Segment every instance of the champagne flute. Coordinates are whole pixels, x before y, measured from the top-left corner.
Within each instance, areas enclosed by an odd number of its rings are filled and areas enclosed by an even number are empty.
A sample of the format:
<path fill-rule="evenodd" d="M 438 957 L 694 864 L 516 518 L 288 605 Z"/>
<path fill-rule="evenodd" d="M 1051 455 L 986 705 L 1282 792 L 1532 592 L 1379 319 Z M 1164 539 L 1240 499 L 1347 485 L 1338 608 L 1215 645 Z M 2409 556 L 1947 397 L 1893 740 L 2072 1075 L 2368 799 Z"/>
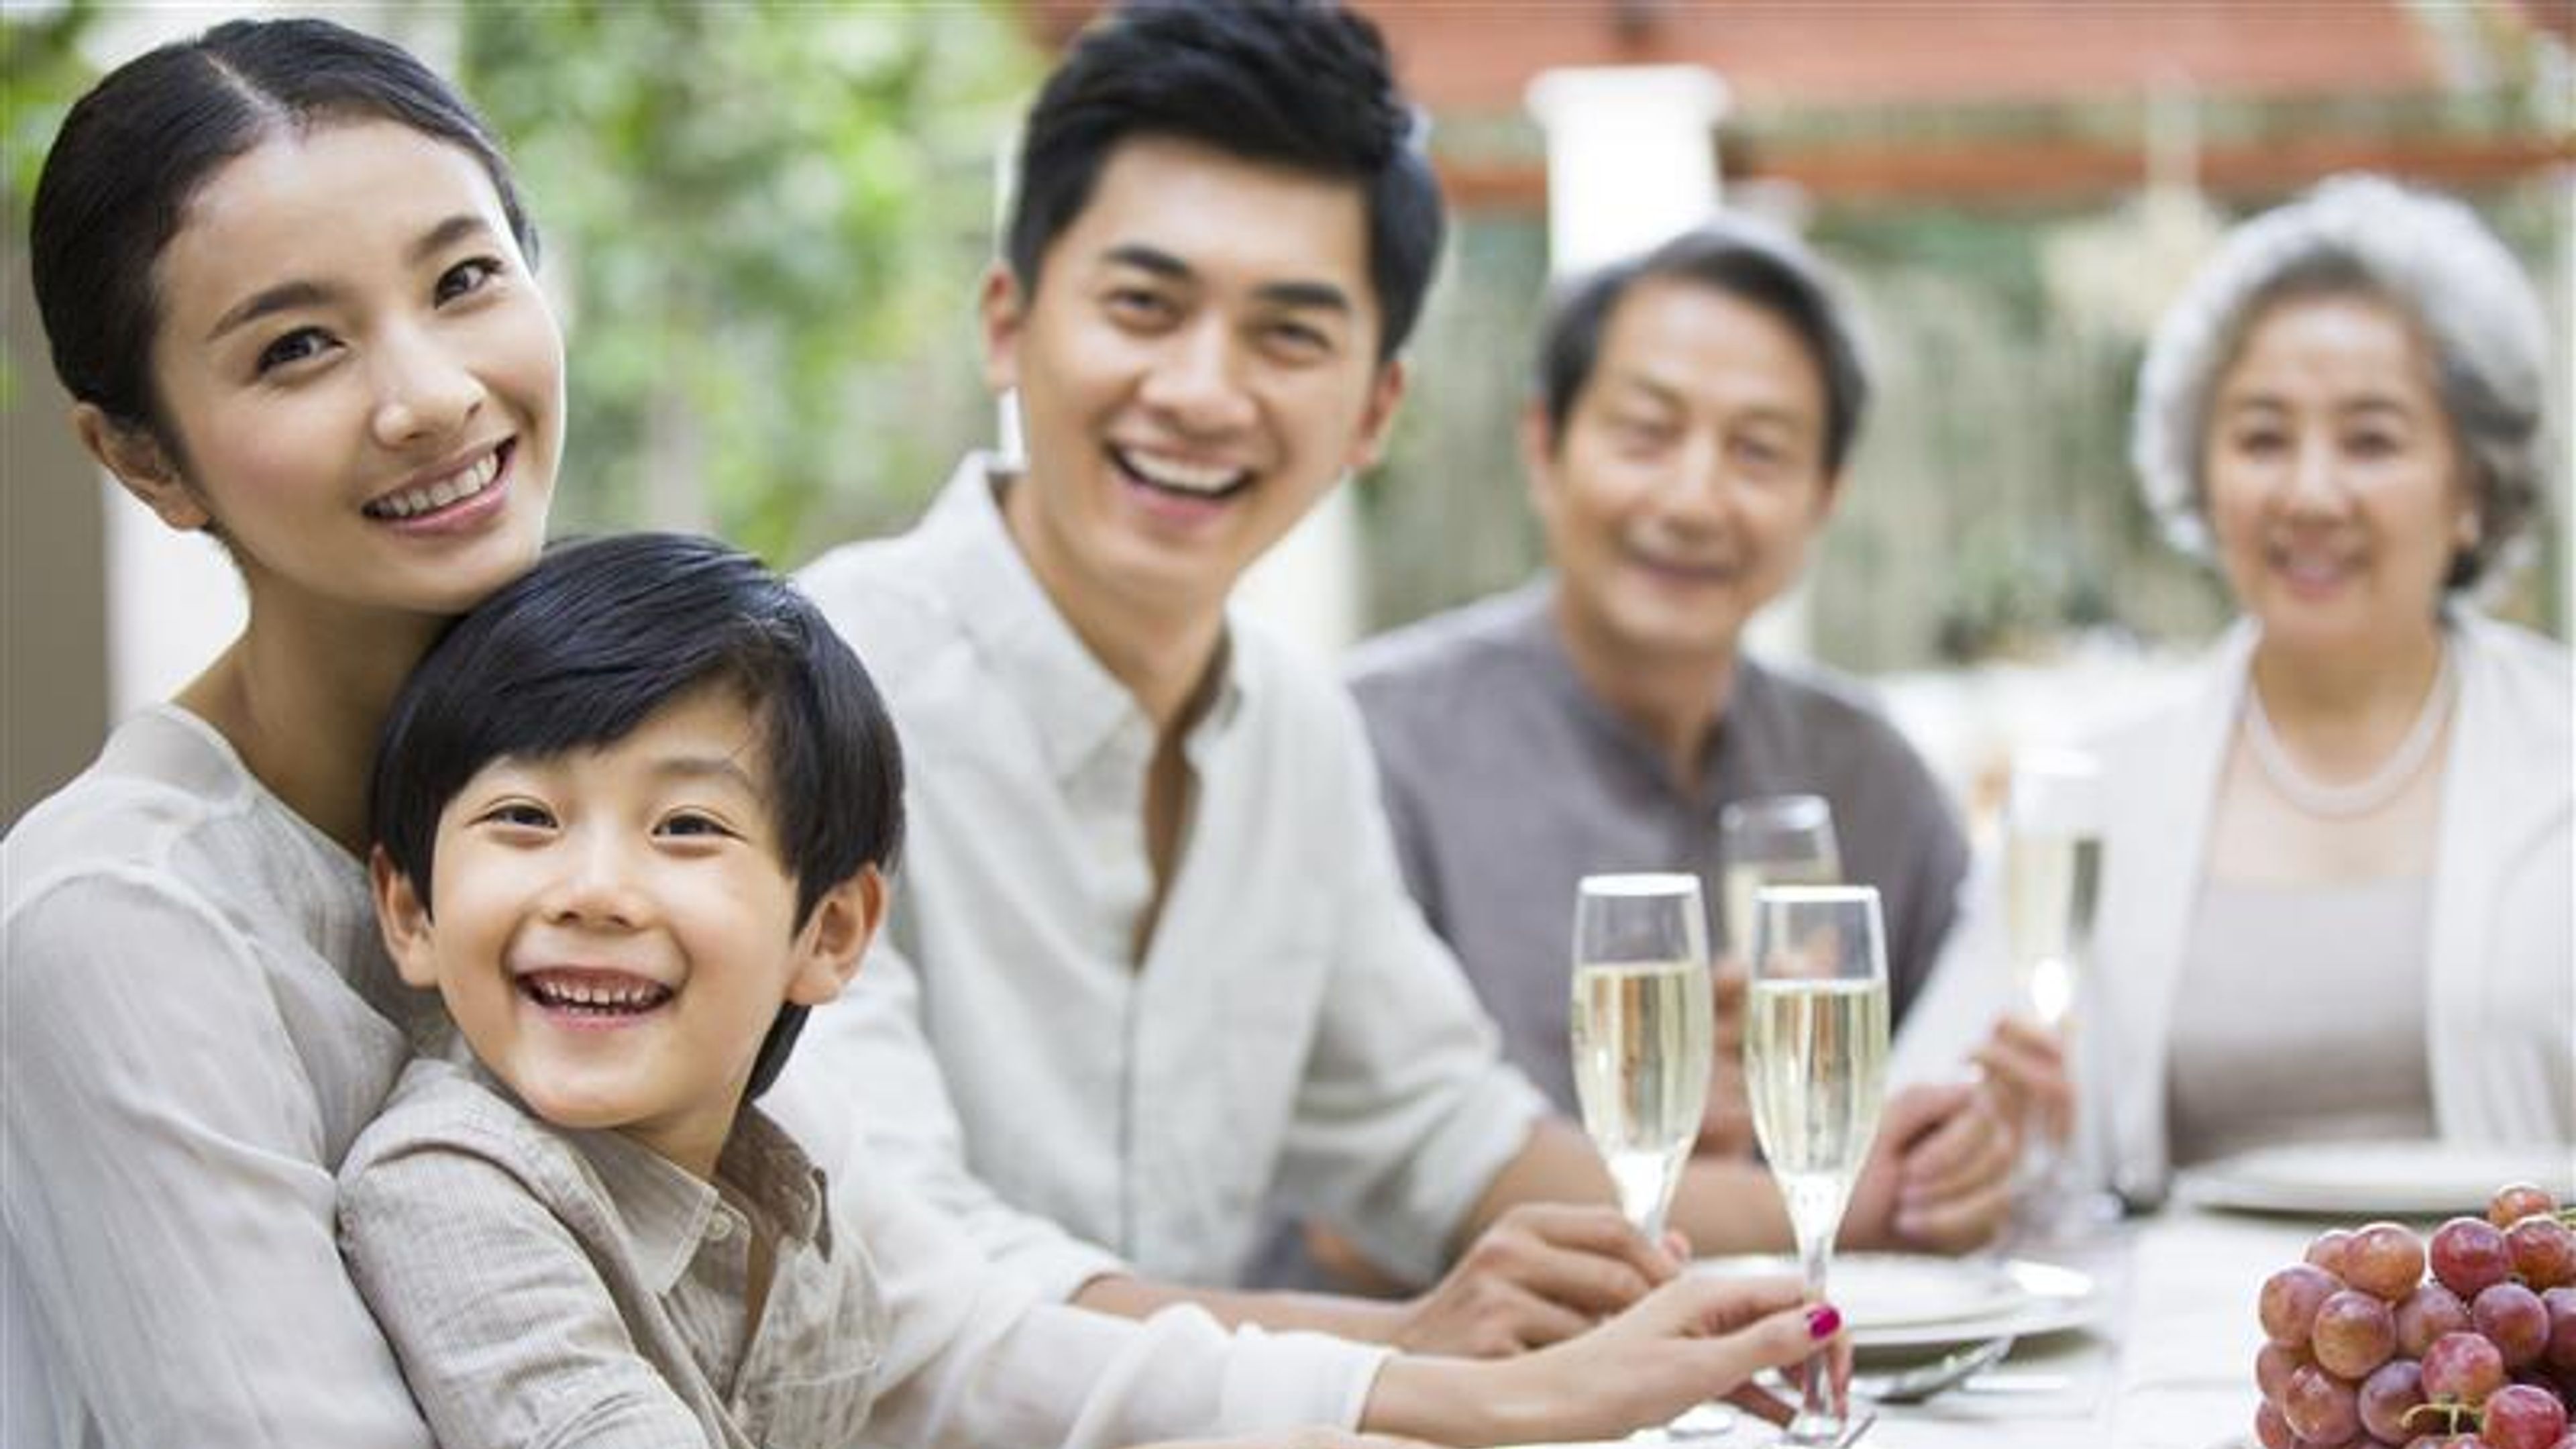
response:
<path fill-rule="evenodd" d="M 1716 981 L 1716 999 L 1721 1003 L 1720 1052 L 1700 1148 L 1728 1156 L 1750 1151 L 1750 1127 L 1740 1049 L 1744 959 L 1749 947 L 1755 895 L 1764 886 L 1800 884 L 1830 885 L 1842 882 L 1841 864 L 1830 805 L 1824 797 L 1810 793 L 1745 798 L 1725 805 L 1719 813 L 1719 857 L 1725 946 Z"/>
<path fill-rule="evenodd" d="M 1741 957 L 1749 947 L 1755 894 L 1764 886 L 1802 884 L 1827 885 L 1840 883 L 1842 871 L 1829 801 L 1817 794 L 1788 794 L 1733 801 L 1720 810 L 1719 820 L 1726 944 L 1730 952 Z"/>
<path fill-rule="evenodd" d="M 1713 1023 L 1703 900 L 1697 876 L 1683 874 L 1586 875 L 1579 884 L 1573 947 L 1571 1042 L 1574 1073 L 1585 1128 L 1607 1163 L 1624 1213 L 1650 1242 L 1660 1243 L 1667 1206 L 1699 1126 L 1708 1087 Z"/>
<path fill-rule="evenodd" d="M 2090 949 L 2101 862 L 2101 782 L 2097 762 L 2087 754 L 2063 749 L 2022 752 L 2014 761 L 2006 809 L 2006 894 L 2008 950 L 2019 1002 L 2042 1027 L 2065 1037 L 2082 991 Z M 2096 1204 L 2081 1197 L 2069 1177 L 2067 1155 L 2046 1131 L 2027 1131 L 2018 1205 L 2025 1237 L 2055 1239 L 2080 1231 L 2102 1213 Z"/>
<path fill-rule="evenodd" d="M 1787 1205 L 1810 1296 L 1823 1299 L 1833 1239 L 1878 1125 L 1884 1098 L 1889 1035 L 1889 999 L 1880 901 L 1872 887 L 1785 886 L 1762 888 L 1755 897 L 1750 938 L 1746 1065 L 1755 1130 Z M 1819 1352 L 1805 1366 L 1802 1406 L 1779 1442 L 1795 1445 L 1833 1445 L 1847 1427 L 1831 1393 L 1829 1357 Z"/>
<path fill-rule="evenodd" d="M 2025 751 L 2014 760 L 2007 806 L 2007 871 L 2008 947 L 2019 1000 L 2042 1026 L 2054 1031 L 2065 1027 L 2077 995 L 2090 936 L 2100 868 L 2100 784 L 2098 767 L 2090 756 L 2071 751 Z"/>

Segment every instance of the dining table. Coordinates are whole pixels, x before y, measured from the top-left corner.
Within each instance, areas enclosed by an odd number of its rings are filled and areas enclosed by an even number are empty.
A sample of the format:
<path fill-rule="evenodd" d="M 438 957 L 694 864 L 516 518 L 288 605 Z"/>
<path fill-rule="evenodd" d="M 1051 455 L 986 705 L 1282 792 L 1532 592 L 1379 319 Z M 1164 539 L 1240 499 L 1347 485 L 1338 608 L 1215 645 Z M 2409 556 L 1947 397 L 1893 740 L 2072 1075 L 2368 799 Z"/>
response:
<path fill-rule="evenodd" d="M 2080 1327 L 2022 1340 L 1996 1367 L 1922 1404 L 1880 1407 L 1878 1422 L 1854 1449 L 2248 1449 L 2258 1395 L 2253 1368 L 2263 1337 L 2256 1309 L 2261 1283 L 2276 1269 L 2297 1261 L 2323 1223 L 2235 1213 L 2178 1204 L 2104 1228 L 2089 1239 L 2031 1255 L 2087 1272 L 2094 1281 L 2093 1315 Z"/>
<path fill-rule="evenodd" d="M 2002 1361 L 1922 1403 L 1876 1405 L 1876 1420 L 1851 1449 L 2254 1449 L 2255 1358 L 2263 1339 L 2255 1308 L 2261 1284 L 2272 1272 L 2298 1260 L 2324 1221 L 2230 1212 L 2178 1203 L 2096 1229 L 2078 1240 L 2018 1251 L 2016 1257 L 2077 1269 L 2093 1281 L 2082 1324 L 2019 1339 Z M 1624 1442 L 1701 1449 L 1753 1449 L 1776 1441 L 1777 1431 L 1742 1414 L 1721 1431 L 1648 1430 Z"/>

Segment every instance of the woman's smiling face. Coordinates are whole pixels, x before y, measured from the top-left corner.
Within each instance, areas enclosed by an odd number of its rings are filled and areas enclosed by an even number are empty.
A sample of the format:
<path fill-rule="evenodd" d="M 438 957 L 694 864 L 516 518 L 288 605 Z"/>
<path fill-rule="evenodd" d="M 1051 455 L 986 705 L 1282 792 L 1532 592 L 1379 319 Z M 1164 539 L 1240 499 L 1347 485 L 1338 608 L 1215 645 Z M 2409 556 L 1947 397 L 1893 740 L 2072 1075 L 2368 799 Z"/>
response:
<path fill-rule="evenodd" d="M 132 490 L 175 526 L 217 528 L 242 569 L 256 608 L 294 598 L 343 607 L 434 614 L 459 613 L 531 563 L 541 544 L 563 436 L 562 340 L 482 163 L 467 151 L 391 121 L 361 118 L 281 131 L 218 169 L 195 194 L 153 272 L 160 313 L 151 362 L 162 426 L 157 444 L 126 434 L 99 449 Z"/>
<path fill-rule="evenodd" d="M 2456 552 L 2475 537 L 2476 517 L 2461 454 L 2424 345 L 2410 319 L 2385 301 L 2363 294 L 2329 293 L 2277 301 L 2258 317 L 2213 392 L 2202 457 L 2208 513 L 2223 570 L 2242 607 L 2261 621 L 2268 641 L 2293 648 L 2365 648 L 2405 630 L 2430 627 Z"/>

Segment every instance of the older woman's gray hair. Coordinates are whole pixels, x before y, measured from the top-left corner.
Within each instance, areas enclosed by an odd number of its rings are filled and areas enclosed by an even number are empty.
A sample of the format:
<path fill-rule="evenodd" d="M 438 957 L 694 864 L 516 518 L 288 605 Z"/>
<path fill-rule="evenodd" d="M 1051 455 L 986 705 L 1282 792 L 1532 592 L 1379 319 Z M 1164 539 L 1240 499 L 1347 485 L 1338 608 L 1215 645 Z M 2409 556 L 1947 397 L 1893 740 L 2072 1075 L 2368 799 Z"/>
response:
<path fill-rule="evenodd" d="M 2475 541 L 2456 553 L 2445 587 L 2465 589 L 2485 574 L 2529 520 L 2543 494 L 2549 460 L 2542 419 L 2548 356 L 2540 302 L 2520 264 L 2465 205 L 2374 176 L 2330 178 L 2298 200 L 2238 226 L 2164 317 L 2142 368 L 2130 450 L 2146 500 L 2180 548 L 2205 555 L 2208 543 L 2202 464 L 2211 393 L 2263 311 L 2288 297 L 2341 293 L 2375 296 L 2398 306 L 2430 349 L 2439 396 L 2463 455 L 2477 525 Z"/>

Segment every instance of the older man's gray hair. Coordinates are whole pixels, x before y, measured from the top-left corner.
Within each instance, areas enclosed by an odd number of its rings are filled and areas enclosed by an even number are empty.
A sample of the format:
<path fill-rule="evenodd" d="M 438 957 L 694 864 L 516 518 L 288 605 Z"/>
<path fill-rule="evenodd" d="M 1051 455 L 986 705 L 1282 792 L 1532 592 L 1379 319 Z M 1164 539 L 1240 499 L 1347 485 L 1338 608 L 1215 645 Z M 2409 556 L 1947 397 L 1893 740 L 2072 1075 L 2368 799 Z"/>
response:
<path fill-rule="evenodd" d="M 2180 548 L 2205 556 L 2209 545 L 2202 468 L 2211 393 L 2266 308 L 2291 296 L 2348 293 L 2374 296 L 2395 305 L 2428 345 L 2442 405 L 2467 462 L 2477 537 L 2455 555 L 2446 588 L 2470 587 L 2505 553 L 2538 505 L 2547 483 L 2548 453 L 2542 420 L 2548 354 L 2541 303 L 2521 265 L 2464 204 L 2371 175 L 2330 178 L 2299 199 L 2238 226 L 2164 317 L 2142 367 L 2130 451 L 2147 502 Z"/>

